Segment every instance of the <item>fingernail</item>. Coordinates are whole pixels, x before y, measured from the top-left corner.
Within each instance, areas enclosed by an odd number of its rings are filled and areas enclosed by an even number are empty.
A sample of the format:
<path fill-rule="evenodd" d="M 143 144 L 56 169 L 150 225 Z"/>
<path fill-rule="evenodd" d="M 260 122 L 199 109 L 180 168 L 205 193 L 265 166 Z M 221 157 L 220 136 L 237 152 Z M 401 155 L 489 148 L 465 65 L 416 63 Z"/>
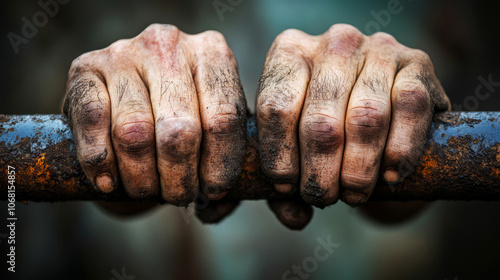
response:
<path fill-rule="evenodd" d="M 103 192 L 105 193 L 109 193 L 113 191 L 114 190 L 114 186 L 113 181 L 110 175 L 105 173 L 103 174 L 101 174 L 96 177 L 96 184 L 99 189 Z"/>
<path fill-rule="evenodd" d="M 387 169 L 384 173 L 383 176 L 385 181 L 390 184 L 394 184 L 398 182 L 399 180 L 399 175 L 395 170 L 391 169 Z"/>
<path fill-rule="evenodd" d="M 347 202 L 348 202 L 349 205 L 353 206 L 357 206 L 367 201 L 367 197 L 364 193 L 360 193 L 351 191 L 344 191 L 343 196 L 344 201 Z"/>
<path fill-rule="evenodd" d="M 281 184 L 276 183 L 274 186 L 276 190 L 277 191 L 284 194 L 290 193 L 292 190 L 292 184 Z"/>

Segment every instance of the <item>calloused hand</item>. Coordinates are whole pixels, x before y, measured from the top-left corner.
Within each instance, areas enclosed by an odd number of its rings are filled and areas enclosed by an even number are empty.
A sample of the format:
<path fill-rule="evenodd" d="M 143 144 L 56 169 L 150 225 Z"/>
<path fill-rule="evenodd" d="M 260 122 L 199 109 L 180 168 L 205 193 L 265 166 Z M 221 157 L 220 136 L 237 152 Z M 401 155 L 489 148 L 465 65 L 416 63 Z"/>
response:
<path fill-rule="evenodd" d="M 128 195 L 137 199 L 161 195 L 166 202 L 182 207 L 193 201 L 200 190 L 210 199 L 215 200 L 222 198 L 240 174 L 245 145 L 246 103 L 238 72 L 237 63 L 223 36 L 217 31 L 208 31 L 194 35 L 188 35 L 171 25 L 153 24 L 135 38 L 117 41 L 105 49 L 89 52 L 74 60 L 69 71 L 64 112 L 69 117 L 76 145 L 78 158 L 86 175 L 97 188 L 106 193 L 113 192 L 121 180 Z"/>
<path fill-rule="evenodd" d="M 274 180 L 276 190 L 287 194 L 298 188 L 304 201 L 320 208 L 333 204 L 340 198 L 350 205 L 358 205 L 368 200 L 380 174 L 387 182 L 394 183 L 401 181 L 408 175 L 400 172 L 400 163 L 417 162 L 422 155 L 434 112 L 448 110 L 450 103 L 435 74 L 432 62 L 425 52 L 401 45 L 390 35 L 381 32 L 367 37 L 351 25 L 337 24 L 320 36 L 312 36 L 298 30 L 286 30 L 277 37 L 268 52 L 259 86 L 257 102 L 257 122 L 259 133 L 259 149 L 263 172 Z M 307 204 L 301 204 L 292 212 L 308 213 Z M 307 215 L 302 215 L 304 223 L 308 221 Z"/>
<path fill-rule="evenodd" d="M 222 34 L 215 31 L 208 31 L 194 35 L 188 35 L 171 25 L 153 24 L 135 38 L 117 41 L 105 49 L 89 52 L 74 60 L 69 71 L 66 95 L 63 111 L 69 117 L 80 163 L 85 173 L 96 188 L 105 193 L 113 192 L 121 181 L 128 196 L 138 199 L 159 196 L 169 203 L 184 207 L 199 195 L 203 195 L 211 201 L 196 213 L 203 222 L 212 223 L 220 221 L 236 208 L 237 202 L 219 201 L 230 189 L 240 173 L 245 150 L 246 103 L 236 61 Z M 128 216 L 142 212 L 156 205 L 152 203 L 128 203 L 100 202 L 99 206 L 119 216 Z"/>

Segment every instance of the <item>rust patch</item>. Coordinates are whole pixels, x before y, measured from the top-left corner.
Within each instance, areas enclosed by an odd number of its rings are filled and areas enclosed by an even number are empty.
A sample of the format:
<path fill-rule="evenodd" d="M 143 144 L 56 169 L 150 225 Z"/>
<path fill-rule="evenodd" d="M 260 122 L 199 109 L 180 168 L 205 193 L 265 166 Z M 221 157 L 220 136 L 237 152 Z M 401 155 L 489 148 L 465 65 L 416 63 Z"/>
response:
<path fill-rule="evenodd" d="M 23 166 L 25 174 L 22 175 L 37 179 L 33 182 L 40 188 L 45 190 L 45 186 L 49 185 L 51 180 L 50 175 L 50 165 L 46 163 L 46 155 L 43 153 L 41 153 L 38 158 L 35 159 L 32 165 Z"/>
<path fill-rule="evenodd" d="M 5 123 L 9 121 L 11 121 L 9 120 L 13 117 L 11 116 L 0 114 L 0 123 Z"/>
<path fill-rule="evenodd" d="M 456 199 L 467 200 L 477 199 L 486 200 L 500 200 L 500 144 L 498 140 L 500 126 L 490 127 L 494 124 L 486 121 L 487 117 L 483 117 L 483 121 L 472 128 L 465 127 L 460 133 L 450 131 L 446 133 L 449 137 L 447 142 L 439 144 L 429 140 L 421 165 L 416 168 L 414 173 L 402 183 L 390 186 L 380 180 L 370 200 L 416 200 Z M 63 140 L 39 150 L 35 148 L 40 139 L 51 139 L 49 135 L 43 135 L 35 126 L 36 137 L 30 138 L 19 138 L 15 144 L 8 145 L 2 138 L 2 130 L 0 130 L 0 162 L 2 166 L 9 165 L 15 166 L 18 177 L 16 192 L 18 200 L 49 201 L 72 200 L 107 200 L 124 201 L 131 200 L 120 185 L 114 193 L 106 194 L 96 191 L 86 178 L 77 160 L 73 140 L 69 139 L 60 132 Z M 247 136 L 246 152 L 243 167 L 237 183 L 224 199 L 229 200 L 283 198 L 297 197 L 297 192 L 290 195 L 279 194 L 274 191 L 272 180 L 263 175 L 260 166 L 257 145 L 257 129 L 252 129 Z M 446 127 L 454 127 L 453 123 L 448 123 L 433 131 L 432 137 L 440 137 L 445 131 Z M 439 115 L 438 119 L 454 119 L 457 113 L 444 113 Z M 5 199 L 7 191 L 6 184 L 0 184 L 0 194 Z M 474 131 L 484 131 L 487 141 L 483 141 Z M 0 171 L 0 182 L 5 182 L 7 173 Z M 253 126 L 256 119 L 250 116 L 248 124 Z M 160 201 L 159 197 L 146 199 Z M 473 124 L 477 120 L 471 120 Z M 495 116 L 494 112 L 489 114 Z"/>
<path fill-rule="evenodd" d="M 500 144 L 497 144 L 495 145 L 497 152 L 496 158 L 499 163 L 500 161 Z"/>
<path fill-rule="evenodd" d="M 496 155 L 497 167 L 492 168 L 492 175 L 490 176 L 495 177 L 496 175 L 497 180 L 499 180 L 500 182 L 500 143 L 494 146 L 494 149 L 496 149 Z"/>
<path fill-rule="evenodd" d="M 476 124 L 481 123 L 481 120 L 475 118 L 469 117 L 468 118 L 466 113 L 458 112 L 447 112 L 444 114 L 436 114 L 434 120 L 442 123 L 446 125 L 450 125 L 457 126 L 464 124 L 466 124 L 470 126 L 472 126 Z M 463 113 L 464 117 L 461 117 Z"/>

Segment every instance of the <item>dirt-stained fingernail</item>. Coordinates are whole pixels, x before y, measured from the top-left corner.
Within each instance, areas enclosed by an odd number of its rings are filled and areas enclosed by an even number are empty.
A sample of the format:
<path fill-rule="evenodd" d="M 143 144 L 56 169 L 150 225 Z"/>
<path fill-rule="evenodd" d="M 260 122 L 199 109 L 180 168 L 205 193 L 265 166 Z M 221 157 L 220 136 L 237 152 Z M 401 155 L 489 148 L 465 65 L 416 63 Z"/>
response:
<path fill-rule="evenodd" d="M 344 202 L 345 202 L 352 206 L 357 206 L 364 203 L 368 200 L 368 197 L 364 194 L 348 190 L 343 192 L 343 198 Z"/>
<path fill-rule="evenodd" d="M 394 184 L 398 182 L 399 180 L 399 175 L 395 170 L 391 169 L 387 169 L 384 173 L 383 176 L 384 180 L 388 183 L 390 184 Z"/>
<path fill-rule="evenodd" d="M 105 193 L 109 193 L 113 191 L 114 189 L 114 185 L 112 177 L 108 174 L 106 173 L 105 173 L 98 175 L 96 178 L 96 184 L 99 189 L 103 192 Z"/>
<path fill-rule="evenodd" d="M 284 194 L 290 193 L 292 190 L 292 184 L 283 184 L 275 183 L 274 186 L 276 190 L 277 191 Z"/>

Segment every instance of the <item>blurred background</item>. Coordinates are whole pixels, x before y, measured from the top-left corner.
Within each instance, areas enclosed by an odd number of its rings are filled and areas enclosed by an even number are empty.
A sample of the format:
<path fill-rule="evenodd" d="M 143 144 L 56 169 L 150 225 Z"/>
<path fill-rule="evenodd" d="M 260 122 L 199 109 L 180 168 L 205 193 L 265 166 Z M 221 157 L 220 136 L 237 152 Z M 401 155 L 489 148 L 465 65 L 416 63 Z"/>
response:
<path fill-rule="evenodd" d="M 150 279 L 500 279 L 500 202 L 434 202 L 417 218 L 405 223 L 389 226 L 376 223 L 362 216 L 359 210 L 339 203 L 324 210 L 316 211 L 311 224 L 301 232 L 290 231 L 281 226 L 263 201 L 245 202 L 227 219 L 215 226 L 204 226 L 194 217 L 171 206 L 163 206 L 131 220 L 120 220 L 108 215 L 89 202 L 17 204 L 16 253 L 16 274 L 8 273 L 8 279 L 127 279 L 123 275 L 135 276 L 136 280 Z M 0 15 L 1 25 L 0 114 L 58 114 L 65 89 L 66 74 L 73 59 L 85 52 L 106 47 L 118 39 L 134 37 L 152 23 L 170 23 L 189 33 L 198 33 L 212 28 L 224 34 L 239 63 L 241 77 L 250 109 L 254 113 L 257 84 L 267 51 L 275 37 L 285 29 L 296 28 L 315 35 L 325 32 L 333 23 L 350 23 L 366 34 L 382 31 L 392 34 L 403 44 L 428 51 L 435 64 L 437 73 L 456 110 L 500 111 L 500 97 L 493 87 L 490 97 L 479 99 L 474 95 L 476 87 L 481 84 L 478 77 L 500 81 L 500 32 L 497 16 L 500 9 L 500 1 L 438 0 L 434 1 L 388 0 L 367 1 L 241 0 L 129 1 L 65 0 L 37 31 L 32 38 L 25 38 L 21 44 L 12 44 L 8 34 L 14 33 L 22 37 L 23 17 L 33 23 L 33 15 L 44 8 L 36 1 L 3 0 Z M 318 238 L 339 244 L 326 260 L 313 262 L 315 248 L 320 245 Z M 292 274 L 282 278 L 285 271 L 304 264 L 311 270 L 301 277 Z M 0 232 L 1 260 L 7 252 L 5 235 L 8 229 L 1 227 Z M 2 222 L 6 214 L 7 204 L 4 200 L 0 204 Z M 399 2 L 398 13 L 391 13 L 388 4 Z M 2 270 L 7 270 L 6 262 L 2 260 Z"/>

